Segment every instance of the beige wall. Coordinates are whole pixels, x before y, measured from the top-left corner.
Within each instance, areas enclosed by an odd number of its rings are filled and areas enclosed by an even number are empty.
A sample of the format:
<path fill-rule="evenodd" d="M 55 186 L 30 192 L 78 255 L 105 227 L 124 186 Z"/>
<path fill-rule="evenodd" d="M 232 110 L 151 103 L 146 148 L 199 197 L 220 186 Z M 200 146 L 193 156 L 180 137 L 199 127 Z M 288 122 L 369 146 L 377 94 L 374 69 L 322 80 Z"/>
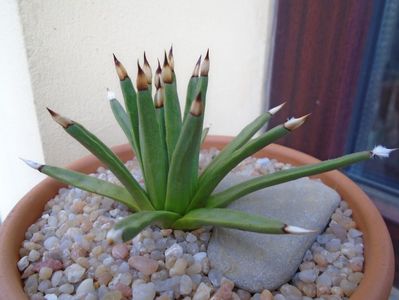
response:
<path fill-rule="evenodd" d="M 0 157 L 0 188 L 1 192 L 0 209 L 0 219 L 4 219 L 16 202 L 35 184 L 45 176 L 26 166 L 18 157 L 28 158 L 39 161 L 43 161 L 43 155 L 35 110 L 33 103 L 33 97 L 30 82 L 23 37 L 19 19 L 17 2 L 13 0 L 0 0 L 0 105 L 1 119 L 0 134 L 1 138 Z"/>
<path fill-rule="evenodd" d="M 258 115 L 265 104 L 264 85 L 270 48 L 273 11 L 273 1 L 256 0 L 220 1 L 205 0 L 200 2 L 183 0 L 173 1 L 137 1 L 39 0 L 35 1 L 19 0 L 20 11 L 24 32 L 36 108 L 46 162 L 61 165 L 73 160 L 87 153 L 84 149 L 65 134 L 61 128 L 52 122 L 45 109 L 47 106 L 83 124 L 111 146 L 126 141 L 113 118 L 105 96 L 106 86 L 120 93 L 111 55 L 114 51 L 133 76 L 137 71 L 135 63 L 145 49 L 153 67 L 157 57 L 162 57 L 163 50 L 173 43 L 180 96 L 184 99 L 186 85 L 197 57 L 209 47 L 211 52 L 211 65 L 206 124 L 212 124 L 211 134 L 235 134 L 245 124 Z"/>

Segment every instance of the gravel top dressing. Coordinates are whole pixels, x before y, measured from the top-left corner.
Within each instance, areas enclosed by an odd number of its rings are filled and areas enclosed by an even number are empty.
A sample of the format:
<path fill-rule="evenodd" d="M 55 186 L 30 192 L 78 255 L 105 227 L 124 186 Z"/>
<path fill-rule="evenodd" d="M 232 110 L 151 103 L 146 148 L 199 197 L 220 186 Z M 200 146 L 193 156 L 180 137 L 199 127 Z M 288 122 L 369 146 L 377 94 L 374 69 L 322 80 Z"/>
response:
<path fill-rule="evenodd" d="M 335 300 L 348 298 L 356 288 L 363 276 L 362 272 L 364 259 L 362 233 L 356 229 L 356 225 L 352 218 L 352 212 L 345 201 L 341 201 L 328 226 L 306 253 L 298 270 L 291 282 L 274 291 L 265 290 L 261 293 L 254 294 L 235 288 L 233 283 L 211 266 L 206 252 L 212 228 L 203 228 L 190 232 L 175 230 L 162 230 L 154 226 L 144 230 L 129 243 L 110 245 L 106 239 L 106 234 L 120 218 L 127 216 L 129 212 L 124 206 L 112 200 L 73 188 L 62 188 L 56 197 L 49 201 L 41 217 L 28 230 L 20 250 L 20 258 L 18 265 L 26 294 L 32 299 L 64 300 L 71 299 L 135 299 L 140 300 L 165 299 L 191 299 L 195 300 L 218 299 L 300 300 L 317 299 Z M 246 176 L 258 176 L 289 168 L 291 166 L 266 158 L 247 158 L 233 172 Z M 200 169 L 204 168 L 218 152 L 216 149 L 202 150 L 200 157 Z M 143 180 L 137 161 L 133 159 L 126 164 L 136 179 L 142 184 Z M 118 184 L 118 181 L 111 172 L 103 168 L 99 168 L 97 173 L 92 175 Z"/>

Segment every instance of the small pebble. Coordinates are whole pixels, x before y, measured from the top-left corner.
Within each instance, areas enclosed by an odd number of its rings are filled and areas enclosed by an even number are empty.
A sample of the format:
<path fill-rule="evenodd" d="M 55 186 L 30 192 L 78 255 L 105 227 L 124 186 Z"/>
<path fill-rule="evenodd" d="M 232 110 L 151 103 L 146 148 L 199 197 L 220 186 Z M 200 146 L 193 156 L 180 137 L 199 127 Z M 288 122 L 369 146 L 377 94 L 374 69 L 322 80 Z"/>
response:
<path fill-rule="evenodd" d="M 193 287 L 193 283 L 191 278 L 187 275 L 183 275 L 180 280 L 180 286 L 179 290 L 181 295 L 189 295 L 191 292 Z"/>
<path fill-rule="evenodd" d="M 76 294 L 79 295 L 86 294 L 90 293 L 94 291 L 93 279 L 89 278 L 84 280 L 83 280 L 79 285 L 76 290 Z"/>
<path fill-rule="evenodd" d="M 17 266 L 19 270 L 19 271 L 23 271 L 24 270 L 28 267 L 29 263 L 29 260 L 27 256 L 22 257 L 17 263 Z"/>
<path fill-rule="evenodd" d="M 129 258 L 128 262 L 130 266 L 136 269 L 141 272 L 145 275 L 150 275 L 155 272 L 158 268 L 158 262 L 152 259 L 146 257 L 140 256 L 133 256 Z"/>
<path fill-rule="evenodd" d="M 124 244 L 116 244 L 112 249 L 112 256 L 118 259 L 125 259 L 128 255 L 129 251 L 127 246 Z"/>
<path fill-rule="evenodd" d="M 168 248 L 165 252 L 165 257 L 173 256 L 177 258 L 181 257 L 183 254 L 183 248 L 178 244 L 173 244 L 172 246 Z"/>
<path fill-rule="evenodd" d="M 51 268 L 47 267 L 42 267 L 39 272 L 39 279 L 44 280 L 46 280 L 50 278 L 52 274 L 53 270 Z"/>
<path fill-rule="evenodd" d="M 279 288 L 281 289 L 279 289 L 282 295 L 291 300 L 302 300 L 302 294 L 299 289 L 296 288 L 296 287 L 289 284 L 284 284 L 284 285 Z"/>
<path fill-rule="evenodd" d="M 204 283 L 200 283 L 200 284 L 197 289 L 192 299 L 193 300 L 208 300 L 210 297 L 211 288 Z"/>
<path fill-rule="evenodd" d="M 265 291 L 264 289 L 260 295 L 260 300 L 273 300 L 273 296 L 271 292 L 270 291 L 265 289 Z"/>
<path fill-rule="evenodd" d="M 145 284 L 146 283 L 136 285 L 132 287 L 133 293 L 133 299 L 142 300 L 152 300 L 156 297 L 155 296 L 156 293 L 154 284 L 152 282 Z"/>
<path fill-rule="evenodd" d="M 316 271 L 311 269 L 312 270 L 305 270 L 298 273 L 298 275 L 299 279 L 306 283 L 310 283 L 314 282 L 317 278 L 317 274 Z"/>
<path fill-rule="evenodd" d="M 340 284 L 340 286 L 342 290 L 346 296 L 351 296 L 356 288 L 358 286 L 355 283 L 351 282 L 346 279 L 343 279 Z"/>
<path fill-rule="evenodd" d="M 72 264 L 72 265 L 66 268 L 65 270 L 65 274 L 67 278 L 68 282 L 73 283 L 77 283 L 82 277 L 85 272 L 85 268 L 84 268 L 77 264 Z"/>
<path fill-rule="evenodd" d="M 59 246 L 59 240 L 58 238 L 54 236 L 51 236 L 45 240 L 43 246 L 44 244 L 44 246 L 47 250 L 51 250 L 51 249 L 56 247 Z"/>
<path fill-rule="evenodd" d="M 34 249 L 32 249 L 29 253 L 29 257 L 28 255 L 29 261 L 34 262 L 40 259 L 41 256 L 40 252 Z"/>
<path fill-rule="evenodd" d="M 174 265 L 170 270 L 169 273 L 171 277 L 177 275 L 183 275 L 185 272 L 186 268 L 188 264 L 186 260 L 184 258 L 180 258 L 178 259 L 177 259 Z"/>
<path fill-rule="evenodd" d="M 59 287 L 59 291 L 62 293 L 68 294 L 72 294 L 74 291 L 74 286 L 72 284 L 66 283 L 64 284 Z"/>

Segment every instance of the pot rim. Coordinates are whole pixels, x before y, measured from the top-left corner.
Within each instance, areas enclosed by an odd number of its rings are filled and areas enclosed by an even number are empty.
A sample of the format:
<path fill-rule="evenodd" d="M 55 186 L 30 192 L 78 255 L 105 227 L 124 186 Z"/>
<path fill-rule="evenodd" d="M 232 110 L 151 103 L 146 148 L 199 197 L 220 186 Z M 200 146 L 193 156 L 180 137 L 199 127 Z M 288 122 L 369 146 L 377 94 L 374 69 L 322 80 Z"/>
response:
<path fill-rule="evenodd" d="M 394 275 L 394 254 L 391 239 L 382 217 L 377 209 L 365 193 L 350 179 L 338 171 L 330 171 L 314 177 L 319 178 L 326 184 L 337 191 L 349 204 L 353 212 L 353 218 L 364 235 L 365 253 L 364 276 L 354 293 L 349 299 L 353 300 L 379 300 L 388 299 L 392 286 Z M 28 299 L 23 289 L 19 271 L 16 264 L 19 259 L 19 249 L 29 226 L 35 222 L 40 216 L 46 203 L 57 194 L 59 189 L 66 186 L 48 177 L 38 184 L 19 201 L 9 214 L 0 227 L 0 290 L 4 298 L 17 299 Z M 306 164 L 320 162 L 315 158 L 306 154 L 281 145 L 271 144 L 258 152 L 253 156 L 258 157 L 267 156 L 292 165 Z M 94 173 L 101 164 L 98 159 L 90 155 L 73 162 L 66 167 L 86 173 Z M 233 138 L 226 136 L 208 136 L 204 144 L 204 148 L 214 147 L 221 148 Z M 125 144 L 111 148 L 124 162 L 133 156 L 129 145 Z"/>

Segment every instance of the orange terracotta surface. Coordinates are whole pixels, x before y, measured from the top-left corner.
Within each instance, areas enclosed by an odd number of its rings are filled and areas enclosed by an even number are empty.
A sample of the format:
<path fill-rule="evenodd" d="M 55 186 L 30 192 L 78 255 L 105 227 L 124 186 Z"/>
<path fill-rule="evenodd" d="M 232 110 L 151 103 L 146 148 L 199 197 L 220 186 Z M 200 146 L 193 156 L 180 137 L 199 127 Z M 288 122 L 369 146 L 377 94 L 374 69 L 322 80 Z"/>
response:
<path fill-rule="evenodd" d="M 360 229 L 364 233 L 365 255 L 365 275 L 356 291 L 349 299 L 353 300 L 381 300 L 388 299 L 392 285 L 394 273 L 394 259 L 392 243 L 384 221 L 376 208 L 364 192 L 353 182 L 340 172 L 336 171 L 331 171 L 318 176 L 324 183 L 337 190 L 341 197 L 348 202 L 353 212 L 353 217 Z M 24 238 L 25 233 L 29 226 L 35 222 L 41 215 L 46 202 L 56 195 L 59 189 L 65 185 L 49 178 L 40 183 L 21 199 L 8 216 L 0 228 L 0 299 L 28 299 L 24 293 L 19 272 L 16 265 L 19 258 L 19 249 Z M 318 160 L 308 155 L 285 147 L 273 144 L 258 152 L 255 156 L 260 157 L 264 156 L 295 165 L 300 165 L 318 162 Z M 95 172 L 101 164 L 94 156 L 89 156 L 76 161 L 67 167 L 71 169 L 87 173 Z M 214 147 L 221 148 L 232 138 L 219 136 L 212 136 L 207 138 L 204 148 Z M 124 162 L 133 156 L 128 145 L 123 145 L 112 148 Z"/>

